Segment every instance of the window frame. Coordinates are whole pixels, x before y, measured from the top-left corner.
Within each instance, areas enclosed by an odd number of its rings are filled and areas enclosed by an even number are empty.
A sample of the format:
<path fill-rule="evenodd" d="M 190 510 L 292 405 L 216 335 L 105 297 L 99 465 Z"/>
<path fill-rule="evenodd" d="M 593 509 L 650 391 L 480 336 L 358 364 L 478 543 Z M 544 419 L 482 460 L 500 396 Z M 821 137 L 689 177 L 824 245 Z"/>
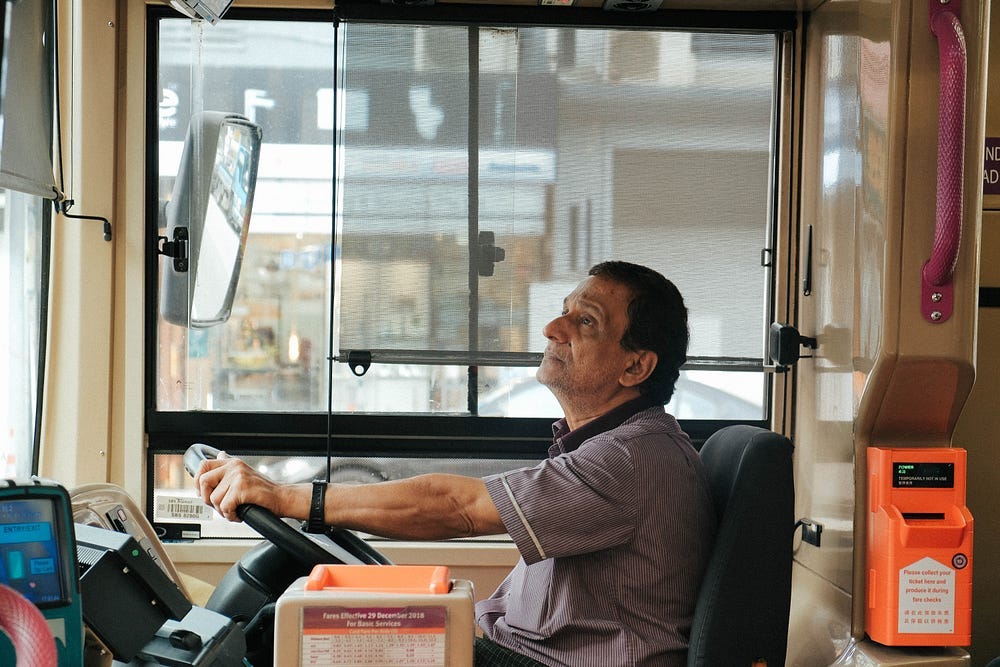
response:
<path fill-rule="evenodd" d="M 44 404 L 48 341 L 49 301 L 51 282 L 52 225 L 53 215 L 53 206 L 43 205 L 40 245 L 40 271 L 38 354 L 37 362 L 34 415 L 31 468 L 33 476 L 39 474 L 41 447 L 41 441 L 44 419 L 43 408 Z"/>
<path fill-rule="evenodd" d="M 355 456 L 492 459 L 543 459 L 552 440 L 551 419 L 435 414 L 431 415 L 288 412 L 159 411 L 156 407 L 158 245 L 157 236 L 157 194 L 158 134 L 157 117 L 158 21 L 180 16 L 168 7 L 146 6 L 146 171 L 145 175 L 147 244 L 145 270 L 146 283 L 144 409 L 147 441 L 146 490 L 147 509 L 152 507 L 156 455 L 182 454 L 192 442 L 204 441 L 235 454 L 321 456 L 332 449 L 339 456 Z M 369 21 L 544 26 L 726 30 L 755 30 L 778 33 L 778 72 L 790 41 L 780 36 L 798 28 L 795 12 L 730 12 L 663 10 L 652 12 L 606 12 L 598 9 L 476 5 L 407 6 L 349 1 L 331 9 L 284 10 L 234 7 L 226 17 L 251 20 L 335 21 L 346 18 Z M 771 278 L 765 306 L 771 317 L 788 295 L 775 293 L 790 260 L 776 255 L 780 235 L 787 232 L 778 200 L 790 185 L 779 182 L 785 176 L 779 167 L 783 137 L 775 136 L 770 243 Z M 765 374 L 765 416 L 758 420 L 680 420 L 681 425 L 698 447 L 713 432 L 730 424 L 749 424 L 769 429 L 774 418 L 773 377 L 765 359 L 759 370 Z M 779 82 L 776 109 L 785 110 Z M 776 121 L 773 133 L 778 136 L 782 123 Z"/>

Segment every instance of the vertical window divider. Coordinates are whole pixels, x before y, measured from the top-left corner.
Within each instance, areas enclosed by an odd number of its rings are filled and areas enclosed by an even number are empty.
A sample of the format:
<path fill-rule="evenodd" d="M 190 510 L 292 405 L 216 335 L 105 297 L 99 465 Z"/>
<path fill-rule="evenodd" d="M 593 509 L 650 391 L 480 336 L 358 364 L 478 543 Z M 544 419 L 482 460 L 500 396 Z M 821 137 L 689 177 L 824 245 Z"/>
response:
<path fill-rule="evenodd" d="M 479 199 L 479 31 L 477 26 L 471 24 L 468 28 L 468 163 L 468 218 L 469 282 L 469 307 L 468 336 L 470 353 L 476 353 L 479 349 L 479 275 L 478 271 Z M 478 415 L 478 366 L 473 364 L 468 367 L 468 409 L 471 415 Z"/>
<path fill-rule="evenodd" d="M 330 259 L 332 266 L 330 273 L 329 309 L 326 372 L 327 370 L 326 423 L 325 443 L 326 451 L 325 479 L 329 484 L 333 449 L 333 390 L 335 354 L 336 329 L 337 323 L 335 302 L 337 275 L 336 269 L 338 220 L 338 148 L 340 136 L 338 132 L 339 122 L 339 109 L 340 97 L 338 93 L 338 87 L 341 81 L 339 69 L 343 61 L 340 56 L 340 19 L 334 15 L 333 24 L 333 53 L 334 57 L 333 70 L 332 111 L 333 115 L 332 148 L 331 157 L 332 165 L 330 237 Z"/>

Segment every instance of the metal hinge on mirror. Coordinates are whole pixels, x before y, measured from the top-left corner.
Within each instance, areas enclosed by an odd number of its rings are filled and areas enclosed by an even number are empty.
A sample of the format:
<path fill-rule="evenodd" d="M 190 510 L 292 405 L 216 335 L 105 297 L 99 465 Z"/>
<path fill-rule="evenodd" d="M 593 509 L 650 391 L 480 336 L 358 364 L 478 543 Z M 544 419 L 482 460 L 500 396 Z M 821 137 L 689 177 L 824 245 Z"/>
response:
<path fill-rule="evenodd" d="M 176 272 L 187 272 L 189 263 L 188 244 L 188 231 L 187 227 L 175 227 L 173 231 L 173 240 L 168 240 L 167 236 L 158 236 L 158 250 L 159 254 L 173 258 L 173 267 Z"/>

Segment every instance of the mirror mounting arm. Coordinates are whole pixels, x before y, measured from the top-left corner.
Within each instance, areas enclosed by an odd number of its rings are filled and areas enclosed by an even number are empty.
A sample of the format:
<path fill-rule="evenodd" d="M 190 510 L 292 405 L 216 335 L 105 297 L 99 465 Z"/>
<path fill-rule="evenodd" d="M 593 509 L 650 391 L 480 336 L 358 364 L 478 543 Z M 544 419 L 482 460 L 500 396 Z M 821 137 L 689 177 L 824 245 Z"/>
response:
<path fill-rule="evenodd" d="M 505 257 L 505 249 L 495 245 L 495 234 L 491 231 L 480 231 L 478 237 L 477 273 L 482 277 L 489 277 L 494 275 L 495 268 L 495 264 L 504 261 Z"/>
<path fill-rule="evenodd" d="M 188 231 L 187 227 L 176 227 L 173 231 L 173 240 L 169 240 L 167 236 L 158 236 L 158 253 L 165 256 L 173 258 L 173 266 L 175 271 L 180 272 L 187 272 L 189 263 L 188 246 Z"/>
<path fill-rule="evenodd" d="M 795 327 L 774 321 L 770 326 L 768 340 L 768 354 L 771 360 L 775 363 L 777 372 L 784 372 L 801 358 L 800 347 L 815 350 L 819 348 L 817 338 L 801 335 Z"/>

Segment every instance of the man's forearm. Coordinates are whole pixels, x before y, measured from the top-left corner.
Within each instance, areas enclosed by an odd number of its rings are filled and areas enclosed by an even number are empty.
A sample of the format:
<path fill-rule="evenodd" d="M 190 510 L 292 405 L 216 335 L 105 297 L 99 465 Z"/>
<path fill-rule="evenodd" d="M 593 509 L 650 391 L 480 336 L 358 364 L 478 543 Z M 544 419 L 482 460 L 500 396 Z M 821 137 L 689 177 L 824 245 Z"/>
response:
<path fill-rule="evenodd" d="M 505 529 L 482 480 L 458 475 L 430 474 L 407 479 L 366 485 L 331 484 L 326 493 L 325 520 L 327 524 L 391 538 L 428 540 L 504 533 Z M 298 485 L 290 489 L 288 515 L 300 518 L 308 516 L 309 490 L 308 485 Z"/>

